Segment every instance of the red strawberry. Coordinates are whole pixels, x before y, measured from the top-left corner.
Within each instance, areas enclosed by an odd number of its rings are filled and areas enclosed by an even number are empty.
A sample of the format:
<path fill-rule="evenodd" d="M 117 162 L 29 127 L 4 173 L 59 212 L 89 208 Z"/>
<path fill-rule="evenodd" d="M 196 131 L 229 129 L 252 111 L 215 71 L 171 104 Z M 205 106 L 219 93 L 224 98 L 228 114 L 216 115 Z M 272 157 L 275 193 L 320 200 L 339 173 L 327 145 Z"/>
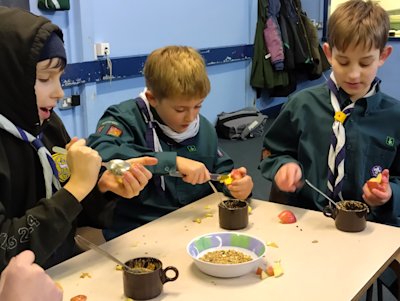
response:
<path fill-rule="evenodd" d="M 280 213 L 279 212 L 278 218 L 279 218 L 281 223 L 284 224 L 288 224 L 295 223 L 297 221 L 295 215 L 289 210 L 285 210 Z"/>

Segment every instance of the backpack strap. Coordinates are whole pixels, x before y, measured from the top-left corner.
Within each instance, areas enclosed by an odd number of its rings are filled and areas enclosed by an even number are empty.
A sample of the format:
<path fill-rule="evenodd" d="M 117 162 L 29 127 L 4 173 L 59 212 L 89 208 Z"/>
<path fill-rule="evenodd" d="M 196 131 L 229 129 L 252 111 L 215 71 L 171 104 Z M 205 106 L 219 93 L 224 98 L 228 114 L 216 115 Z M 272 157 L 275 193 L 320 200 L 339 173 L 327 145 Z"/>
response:
<path fill-rule="evenodd" d="M 257 116 L 255 120 L 245 127 L 245 128 L 242 132 L 240 136 L 240 139 L 245 140 L 248 135 L 256 128 L 261 124 L 263 124 L 265 119 L 266 119 L 266 116 L 260 115 L 258 116 Z"/>

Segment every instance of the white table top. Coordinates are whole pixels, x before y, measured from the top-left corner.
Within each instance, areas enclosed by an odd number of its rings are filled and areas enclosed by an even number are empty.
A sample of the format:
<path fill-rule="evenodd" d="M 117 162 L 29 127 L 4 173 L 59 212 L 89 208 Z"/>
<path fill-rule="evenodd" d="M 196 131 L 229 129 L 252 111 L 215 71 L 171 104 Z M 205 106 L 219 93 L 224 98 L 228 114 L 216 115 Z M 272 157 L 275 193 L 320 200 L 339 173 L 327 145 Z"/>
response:
<path fill-rule="evenodd" d="M 368 222 L 364 232 L 354 233 L 341 232 L 335 228 L 333 219 L 325 217 L 322 213 L 259 200 L 252 200 L 251 206 L 253 210 L 249 218 L 249 227 L 238 232 L 245 232 L 258 237 L 266 242 L 275 242 L 279 248 L 268 247 L 265 260 L 270 263 L 280 259 L 285 274 L 278 278 L 271 277 L 261 280 L 254 272 L 238 278 L 224 279 L 208 276 L 199 271 L 186 251 L 186 246 L 193 238 L 206 233 L 225 231 L 219 227 L 217 205 L 220 199 L 213 194 L 106 243 L 101 246 L 123 261 L 136 257 L 149 256 L 159 258 L 163 263 L 164 268 L 169 265 L 177 267 L 180 273 L 177 281 L 165 283 L 162 294 L 152 300 L 231 300 L 358 300 L 400 251 L 400 228 Z M 81 294 L 87 295 L 89 301 L 99 301 L 126 300 L 123 295 L 122 272 L 116 270 L 113 262 L 90 250 L 48 270 L 49 275 L 64 288 L 64 301 L 76 295 Z M 280 224 L 277 216 L 283 209 L 291 209 L 299 220 L 294 224 Z M 212 217 L 203 218 L 200 224 L 192 221 L 196 218 L 202 217 L 209 212 L 213 213 Z M 83 273 L 89 273 L 91 277 L 79 278 Z"/>

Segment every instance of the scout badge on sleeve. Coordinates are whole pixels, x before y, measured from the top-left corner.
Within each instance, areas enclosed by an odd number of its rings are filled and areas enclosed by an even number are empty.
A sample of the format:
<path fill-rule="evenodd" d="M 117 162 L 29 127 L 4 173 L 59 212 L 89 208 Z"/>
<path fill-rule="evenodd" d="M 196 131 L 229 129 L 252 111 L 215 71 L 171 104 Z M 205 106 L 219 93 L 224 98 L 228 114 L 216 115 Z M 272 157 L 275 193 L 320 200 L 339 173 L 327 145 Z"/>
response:
<path fill-rule="evenodd" d="M 106 134 L 111 136 L 120 137 L 122 134 L 122 130 L 119 128 L 113 125 L 111 125 L 107 131 Z"/>

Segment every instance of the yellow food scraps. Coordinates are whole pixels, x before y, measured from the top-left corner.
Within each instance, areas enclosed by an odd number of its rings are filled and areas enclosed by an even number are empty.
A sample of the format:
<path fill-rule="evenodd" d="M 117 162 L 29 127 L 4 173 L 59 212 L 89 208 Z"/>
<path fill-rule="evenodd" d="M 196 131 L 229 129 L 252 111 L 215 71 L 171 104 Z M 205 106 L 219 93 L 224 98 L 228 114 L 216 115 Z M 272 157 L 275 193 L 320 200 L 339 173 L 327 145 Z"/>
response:
<path fill-rule="evenodd" d="M 116 265 L 116 268 L 114 268 L 118 271 L 124 270 L 122 269 L 124 268 L 120 265 Z"/>
<path fill-rule="evenodd" d="M 273 265 L 274 277 L 276 278 L 282 276 L 284 274 L 283 269 L 281 265 L 280 261 L 276 261 L 276 263 L 275 261 Z"/>
<path fill-rule="evenodd" d="M 206 212 L 205 217 L 213 217 L 213 214 L 211 213 L 207 213 Z"/>
<path fill-rule="evenodd" d="M 248 213 L 249 215 L 252 214 L 252 207 L 248 206 Z"/>
<path fill-rule="evenodd" d="M 92 278 L 90 274 L 91 273 L 86 272 L 82 272 L 80 276 L 80 278 Z"/>
<path fill-rule="evenodd" d="M 229 176 L 227 177 L 226 178 L 221 180 L 220 182 L 225 184 L 226 185 L 230 185 L 233 181 L 233 177 L 232 179 L 231 175 L 227 175 Z"/>
<path fill-rule="evenodd" d="M 269 241 L 269 242 L 266 243 L 267 246 L 275 248 L 279 248 L 279 246 L 274 242 Z"/>
<path fill-rule="evenodd" d="M 192 221 L 198 223 L 200 224 L 201 222 L 201 218 L 196 218 Z"/>

